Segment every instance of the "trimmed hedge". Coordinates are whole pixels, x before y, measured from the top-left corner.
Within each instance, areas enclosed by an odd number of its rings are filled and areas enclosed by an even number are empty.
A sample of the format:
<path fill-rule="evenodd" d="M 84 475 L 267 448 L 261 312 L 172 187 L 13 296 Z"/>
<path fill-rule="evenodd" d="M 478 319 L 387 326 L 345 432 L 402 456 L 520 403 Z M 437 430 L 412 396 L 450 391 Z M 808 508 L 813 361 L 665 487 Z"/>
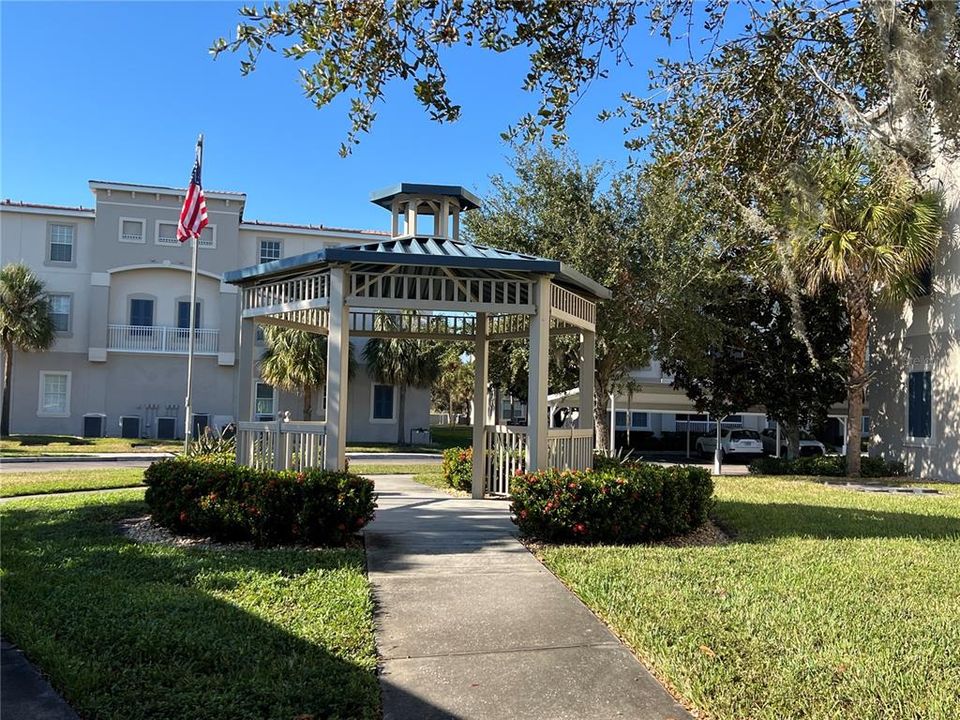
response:
<path fill-rule="evenodd" d="M 174 531 L 207 536 L 221 541 L 250 540 L 259 545 L 298 543 L 317 545 L 343 545 L 373 518 L 376 505 L 373 482 L 366 478 L 348 473 L 313 469 L 303 472 L 259 470 L 220 460 L 178 457 L 152 463 L 145 472 L 146 500 L 155 522 Z"/>
<path fill-rule="evenodd" d="M 841 456 L 810 456 L 791 459 L 770 457 L 758 458 L 749 464 L 749 473 L 761 475 L 804 475 L 838 477 L 846 476 L 846 458 Z M 861 477 L 880 477 L 901 476 L 907 474 L 903 462 L 884 460 L 880 458 L 864 457 L 861 460 Z"/>
<path fill-rule="evenodd" d="M 513 519 L 523 535 L 548 542 L 625 544 L 657 540 L 690 532 L 705 522 L 712 504 L 713 482 L 707 469 L 687 466 L 664 467 L 645 463 L 598 470 L 572 471 L 551 470 L 519 475 L 513 481 L 511 491 L 511 508 Z"/>
<path fill-rule="evenodd" d="M 455 447 L 444 450 L 441 468 L 442 475 L 446 483 L 451 487 L 465 491 L 470 491 L 472 487 L 472 462 L 473 452 L 472 447 Z"/>

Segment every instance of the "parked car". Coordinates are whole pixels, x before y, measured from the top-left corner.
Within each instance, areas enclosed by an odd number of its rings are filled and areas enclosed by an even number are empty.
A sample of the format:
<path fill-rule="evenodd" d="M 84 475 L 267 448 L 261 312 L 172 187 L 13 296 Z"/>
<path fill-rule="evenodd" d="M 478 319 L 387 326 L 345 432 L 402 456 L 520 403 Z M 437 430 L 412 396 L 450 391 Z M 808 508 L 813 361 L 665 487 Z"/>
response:
<path fill-rule="evenodd" d="M 755 430 L 735 429 L 728 429 L 721 432 L 721 457 L 731 456 L 758 456 L 763 454 L 763 446 L 760 434 Z M 712 456 L 716 449 L 716 435 L 704 435 L 696 440 L 696 450 L 702 456 Z"/>
<path fill-rule="evenodd" d="M 819 441 L 809 431 L 800 431 L 800 444 L 798 452 L 799 456 L 803 457 L 810 456 L 822 456 L 826 454 L 826 447 Z M 776 455 L 776 429 L 767 429 L 761 432 L 763 448 L 765 454 Z M 782 432 L 780 438 L 781 450 L 780 455 L 785 457 L 787 452 L 787 439 Z"/>

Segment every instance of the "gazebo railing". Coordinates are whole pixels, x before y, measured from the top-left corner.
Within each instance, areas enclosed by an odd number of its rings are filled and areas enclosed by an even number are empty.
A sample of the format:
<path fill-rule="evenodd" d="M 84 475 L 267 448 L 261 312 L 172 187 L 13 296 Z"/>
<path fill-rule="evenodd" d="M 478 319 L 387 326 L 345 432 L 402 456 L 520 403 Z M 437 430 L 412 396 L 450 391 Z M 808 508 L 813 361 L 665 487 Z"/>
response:
<path fill-rule="evenodd" d="M 484 476 L 486 480 L 486 493 L 493 495 L 508 495 L 510 488 L 510 483 L 517 472 L 525 470 L 527 459 L 528 429 L 524 426 L 491 425 L 485 427 L 483 455 Z"/>
<path fill-rule="evenodd" d="M 593 466 L 594 438 L 594 430 L 590 428 L 561 428 L 548 430 L 548 467 L 575 470 L 583 470 Z"/>
<path fill-rule="evenodd" d="M 373 303 L 382 304 L 400 300 L 431 304 L 462 303 L 472 303 L 489 306 L 516 307 L 517 312 L 532 312 L 535 281 L 528 279 L 478 277 L 467 275 L 426 275 L 402 272 L 369 272 L 355 271 L 350 273 L 350 303 L 355 306 L 369 306 Z"/>
<path fill-rule="evenodd" d="M 510 484 L 518 471 L 522 472 L 526 470 L 529 429 L 525 426 L 487 425 L 484 432 L 483 465 L 487 493 L 493 495 L 508 495 L 510 490 Z M 565 469 L 582 470 L 593 466 L 594 430 L 590 428 L 549 429 L 547 443 L 547 467 Z"/>
<path fill-rule="evenodd" d="M 243 288 L 243 310 L 253 310 L 284 305 L 297 302 L 311 301 L 329 297 L 329 273 L 323 272 L 307 276 L 282 280 Z"/>
<path fill-rule="evenodd" d="M 556 314 L 562 314 L 583 321 L 592 325 L 596 324 L 596 304 L 592 301 L 555 284 L 551 284 L 551 303 L 552 311 Z"/>
<path fill-rule="evenodd" d="M 314 467 L 323 467 L 326 447 L 326 423 L 322 421 L 287 421 L 281 420 L 267 422 L 241 422 L 237 423 L 236 450 L 238 464 L 261 469 L 288 470 L 300 471 Z"/>

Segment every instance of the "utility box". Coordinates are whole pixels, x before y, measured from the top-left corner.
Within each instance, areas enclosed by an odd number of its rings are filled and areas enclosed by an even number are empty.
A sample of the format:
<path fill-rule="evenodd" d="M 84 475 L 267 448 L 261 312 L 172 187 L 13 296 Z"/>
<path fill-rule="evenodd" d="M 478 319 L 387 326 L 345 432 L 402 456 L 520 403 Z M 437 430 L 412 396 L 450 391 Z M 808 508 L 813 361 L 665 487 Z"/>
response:
<path fill-rule="evenodd" d="M 88 413 L 83 416 L 83 437 L 105 437 L 106 415 L 102 413 Z"/>
<path fill-rule="evenodd" d="M 156 420 L 156 438 L 159 440 L 174 440 L 176 437 L 176 418 L 172 417 L 158 417 Z"/>
<path fill-rule="evenodd" d="M 141 420 L 140 416 L 121 416 L 119 421 L 121 438 L 134 439 L 141 439 Z"/>

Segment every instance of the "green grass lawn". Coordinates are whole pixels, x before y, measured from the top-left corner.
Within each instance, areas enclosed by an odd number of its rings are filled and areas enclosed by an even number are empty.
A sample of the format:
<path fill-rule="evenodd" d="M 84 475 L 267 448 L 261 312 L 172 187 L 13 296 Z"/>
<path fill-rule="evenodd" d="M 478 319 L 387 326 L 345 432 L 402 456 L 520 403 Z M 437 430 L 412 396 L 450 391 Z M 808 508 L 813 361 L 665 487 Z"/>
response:
<path fill-rule="evenodd" d="M 117 520 L 146 514 L 142 489 L 114 493 L 12 501 L 0 507 L 3 526 L 2 587 L 2 635 L 21 647 L 82 716 L 122 720 L 130 718 L 202 718 L 206 719 L 379 718 L 380 712 L 372 622 L 372 606 L 361 549 L 219 551 L 136 544 L 117 533 Z"/>
<path fill-rule="evenodd" d="M 717 478 L 716 518 L 737 533 L 731 544 L 709 547 L 548 547 L 541 550 L 545 563 L 589 605 L 687 702 L 711 718 L 894 718 L 955 719 L 960 712 L 960 486 L 937 486 L 946 496 L 928 497 L 865 494 L 806 481 L 751 477 Z"/>
<path fill-rule="evenodd" d="M 161 452 L 174 452 L 183 447 L 182 441 L 169 441 L 149 439 L 87 438 L 59 435 L 11 435 L 0 439 L 0 456 L 9 457 L 62 454 L 112 453 Z"/>
<path fill-rule="evenodd" d="M 431 427 L 431 434 L 433 441 L 439 448 L 444 449 L 452 447 L 466 447 L 472 445 L 472 426 L 456 425 L 440 425 Z"/>
<path fill-rule="evenodd" d="M 0 472 L 0 497 L 9 497 L 23 495 L 137 486 L 142 484 L 143 476 L 143 468 L 100 468 L 87 470 L 35 471 Z"/>
<path fill-rule="evenodd" d="M 414 475 L 413 480 L 420 483 L 442 491 L 448 494 L 458 497 L 470 497 L 470 493 L 453 488 L 448 485 L 442 474 L 435 470 L 431 472 L 422 472 Z"/>

